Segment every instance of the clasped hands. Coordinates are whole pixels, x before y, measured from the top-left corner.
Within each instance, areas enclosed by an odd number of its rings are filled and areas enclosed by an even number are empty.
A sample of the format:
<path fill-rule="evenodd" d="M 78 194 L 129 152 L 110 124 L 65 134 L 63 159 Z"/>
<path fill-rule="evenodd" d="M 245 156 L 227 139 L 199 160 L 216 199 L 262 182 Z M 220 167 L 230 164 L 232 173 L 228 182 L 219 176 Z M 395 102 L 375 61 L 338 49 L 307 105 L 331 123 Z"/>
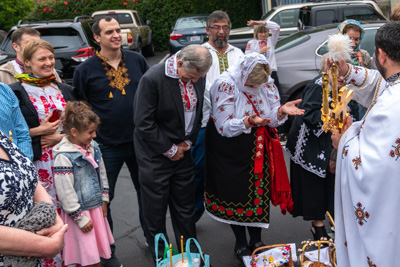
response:
<path fill-rule="evenodd" d="M 177 151 L 174 156 L 169 159 L 172 161 L 177 161 L 183 158 L 186 151 L 190 150 L 191 146 L 187 143 L 184 141 L 180 143 L 176 146 L 178 147 Z"/>

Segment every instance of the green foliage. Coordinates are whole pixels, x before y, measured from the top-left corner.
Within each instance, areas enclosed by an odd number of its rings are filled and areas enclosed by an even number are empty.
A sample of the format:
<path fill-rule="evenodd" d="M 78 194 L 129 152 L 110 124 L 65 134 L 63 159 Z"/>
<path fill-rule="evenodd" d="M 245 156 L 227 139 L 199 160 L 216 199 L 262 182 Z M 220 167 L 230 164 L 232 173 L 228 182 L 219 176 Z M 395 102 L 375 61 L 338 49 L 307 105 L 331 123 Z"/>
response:
<path fill-rule="evenodd" d="M 198 14 L 211 13 L 216 10 L 221 10 L 227 12 L 229 16 L 232 23 L 232 28 L 245 27 L 248 20 L 253 19 L 257 20 L 261 18 L 262 12 L 261 0 L 229 0 L 219 1 L 197 0 L 192 1 L 194 11 Z"/>
<path fill-rule="evenodd" d="M 163 51 L 168 49 L 169 34 L 171 33 L 171 30 L 174 25 L 177 18 L 184 15 L 195 14 L 192 8 L 192 1 L 184 0 L 141 0 L 137 10 L 147 21 L 147 19 L 151 20 L 151 26 L 156 49 L 160 51 Z"/>
<path fill-rule="evenodd" d="M 141 16 L 143 21 L 150 20 L 151 22 L 150 26 L 153 32 L 154 43 L 156 50 L 163 51 L 168 49 L 169 36 L 177 18 L 184 15 L 197 14 L 206 14 L 218 9 L 226 11 L 229 15 L 232 21 L 233 27 L 242 27 L 246 25 L 246 21 L 250 19 L 259 19 L 261 16 L 261 0 L 226 0 L 222 1 L 194 0 L 100 0 L 42 0 L 37 6 L 31 17 L 35 17 L 41 19 L 62 19 L 73 18 L 79 15 L 90 15 L 94 12 L 99 10 L 122 9 L 130 9 L 137 10 Z M 3 1 L 14 1 L 12 0 L 0 0 Z M 28 0 L 18 0 L 22 2 Z"/>
<path fill-rule="evenodd" d="M 2 29 L 8 31 L 13 25 L 17 24 L 18 20 L 23 17 L 24 17 L 31 11 L 34 6 L 34 0 L 1 0 L 0 3 L 0 29 Z"/>

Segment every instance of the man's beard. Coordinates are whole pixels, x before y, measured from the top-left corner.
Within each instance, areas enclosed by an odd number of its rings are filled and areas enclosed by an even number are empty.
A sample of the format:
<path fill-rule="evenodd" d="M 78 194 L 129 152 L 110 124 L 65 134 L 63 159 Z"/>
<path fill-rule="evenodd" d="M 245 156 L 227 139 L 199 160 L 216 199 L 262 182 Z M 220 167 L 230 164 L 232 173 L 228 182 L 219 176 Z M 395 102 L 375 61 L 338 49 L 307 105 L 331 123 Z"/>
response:
<path fill-rule="evenodd" d="M 375 55 L 375 60 L 376 66 L 382 77 L 386 80 L 386 70 L 380 63 L 378 58 L 379 56 L 379 51 L 378 54 L 376 50 Z"/>
<path fill-rule="evenodd" d="M 214 40 L 213 38 L 213 43 L 214 43 L 216 47 L 220 48 L 224 48 L 226 46 L 228 41 L 226 36 L 217 36 Z M 224 39 L 222 40 L 218 40 L 218 37 L 224 37 Z"/>

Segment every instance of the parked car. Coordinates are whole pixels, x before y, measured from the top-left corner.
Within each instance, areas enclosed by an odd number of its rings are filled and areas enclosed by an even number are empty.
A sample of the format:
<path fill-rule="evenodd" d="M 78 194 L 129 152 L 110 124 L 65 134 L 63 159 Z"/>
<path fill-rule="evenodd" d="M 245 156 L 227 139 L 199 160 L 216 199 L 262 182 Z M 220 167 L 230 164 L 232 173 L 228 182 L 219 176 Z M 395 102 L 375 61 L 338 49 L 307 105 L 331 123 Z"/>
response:
<path fill-rule="evenodd" d="M 282 103 L 300 98 L 305 87 L 309 82 L 319 74 L 320 62 L 323 55 L 328 52 L 327 43 L 328 36 L 336 33 L 337 29 L 337 24 L 332 24 L 319 27 L 315 29 L 305 30 L 298 32 L 278 41 L 275 52 L 278 69 L 278 74 L 280 85 L 279 90 Z M 365 32 L 364 36 L 360 43 L 360 47 L 368 51 L 371 57 L 373 56 L 375 47 L 375 36 L 376 32 L 384 23 L 379 21 L 375 22 L 362 22 Z M 290 130 L 291 119 L 285 125 L 285 131 Z"/>
<path fill-rule="evenodd" d="M 307 83 L 318 75 L 320 66 L 320 61 L 323 55 L 328 52 L 327 43 L 328 36 L 336 33 L 337 24 L 331 24 L 311 30 L 303 30 L 278 41 L 275 52 L 278 69 L 278 75 L 280 83 L 280 93 L 283 104 L 289 100 L 298 99 Z M 376 32 L 383 24 L 382 22 L 369 22 L 367 23 L 361 23 L 365 31 L 364 37 L 360 43 L 360 48 L 367 50 L 372 57 L 374 53 L 374 40 Z"/>
<path fill-rule="evenodd" d="M 29 19 L 20 20 L 17 25 L 11 28 L 0 47 L 0 65 L 14 59 L 16 55 L 14 50 L 12 47 L 11 34 L 17 29 L 21 27 L 32 27 L 38 30 L 41 34 L 41 39 L 48 41 L 54 48 L 55 52 L 55 68 L 59 73 L 61 78 L 67 83 L 72 84 L 73 73 L 76 66 L 90 57 L 95 54 L 95 50 L 99 48 L 99 44 L 94 40 L 91 28 L 94 21 L 88 17 L 79 16 L 72 20 L 57 20 L 41 21 Z"/>
<path fill-rule="evenodd" d="M 2 43 L 4 39 L 7 34 L 7 32 L 3 30 L 0 30 L 0 45 Z"/>
<path fill-rule="evenodd" d="M 109 10 L 97 11 L 92 14 L 93 19 L 98 19 L 105 16 L 112 17 L 118 21 L 122 30 L 123 40 L 123 48 L 134 50 L 146 56 L 153 56 L 155 53 L 153 40 L 152 31 L 149 24 L 151 24 L 150 19 L 144 24 L 138 12 L 134 10 L 122 9 L 124 10 Z"/>
<path fill-rule="evenodd" d="M 338 23 L 347 19 L 354 19 L 360 21 L 379 21 L 377 20 L 387 21 L 378 5 L 374 1 L 368 0 L 363 1 L 350 1 L 328 2 L 312 2 L 280 6 L 272 8 L 268 13 L 264 15 L 261 19 L 267 21 L 273 21 L 279 24 L 281 28 L 280 33 L 280 38 L 284 37 L 301 30 L 334 23 Z M 248 41 L 253 38 L 253 28 L 247 27 L 231 29 L 229 43 L 244 50 Z"/>
<path fill-rule="evenodd" d="M 173 28 L 172 29 L 172 33 L 170 34 L 169 47 L 171 54 L 175 53 L 184 47 L 190 44 L 200 44 L 204 43 L 204 39 L 207 37 L 206 30 L 206 23 L 208 15 L 206 14 L 199 15 L 183 16 L 178 18 Z"/>

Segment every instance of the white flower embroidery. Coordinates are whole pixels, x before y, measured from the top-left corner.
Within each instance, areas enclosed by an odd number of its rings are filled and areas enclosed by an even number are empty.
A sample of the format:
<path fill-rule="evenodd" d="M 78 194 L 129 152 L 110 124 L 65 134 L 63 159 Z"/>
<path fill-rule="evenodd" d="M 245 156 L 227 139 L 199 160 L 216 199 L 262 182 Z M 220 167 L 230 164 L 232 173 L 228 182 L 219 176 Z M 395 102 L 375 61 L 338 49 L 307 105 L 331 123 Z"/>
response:
<path fill-rule="evenodd" d="M 317 158 L 323 160 L 327 159 L 325 158 L 325 154 L 324 153 L 326 152 L 322 151 L 321 154 L 317 155 Z"/>

